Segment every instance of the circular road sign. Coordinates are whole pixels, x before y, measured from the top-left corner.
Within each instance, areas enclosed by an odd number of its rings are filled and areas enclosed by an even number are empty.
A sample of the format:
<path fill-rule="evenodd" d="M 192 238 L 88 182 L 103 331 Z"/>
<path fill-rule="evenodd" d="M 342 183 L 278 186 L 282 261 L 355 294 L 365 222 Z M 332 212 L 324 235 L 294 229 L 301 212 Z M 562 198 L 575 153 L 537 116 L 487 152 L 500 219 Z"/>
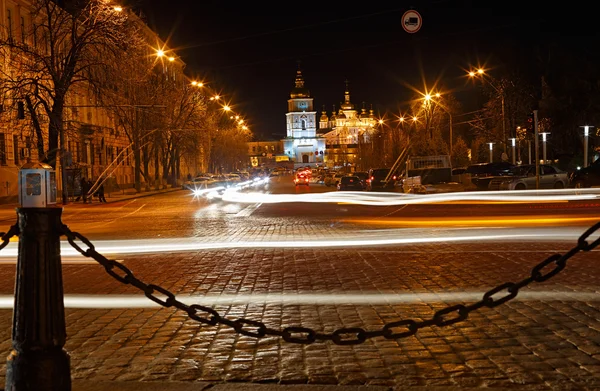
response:
<path fill-rule="evenodd" d="M 409 33 L 416 33 L 421 28 L 422 24 L 422 17 L 417 11 L 413 10 L 407 10 L 403 15 L 401 20 L 402 26 L 405 31 Z"/>

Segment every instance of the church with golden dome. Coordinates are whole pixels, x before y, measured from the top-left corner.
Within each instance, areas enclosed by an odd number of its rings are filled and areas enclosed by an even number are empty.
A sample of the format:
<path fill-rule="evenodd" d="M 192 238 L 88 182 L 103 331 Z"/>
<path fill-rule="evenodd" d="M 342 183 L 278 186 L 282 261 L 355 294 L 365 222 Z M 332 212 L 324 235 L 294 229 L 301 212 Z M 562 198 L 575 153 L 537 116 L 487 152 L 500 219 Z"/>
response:
<path fill-rule="evenodd" d="M 377 121 L 372 108 L 368 113 L 365 107 L 361 108 L 360 114 L 350 99 L 349 84 L 347 80 L 344 95 L 344 101 L 336 113 L 335 105 L 330 116 L 323 109 L 319 122 L 319 129 L 316 134 L 326 138 L 326 165 L 329 167 L 342 167 L 355 166 L 359 158 L 359 150 L 361 146 L 371 142 L 372 136 L 376 128 Z"/>
<path fill-rule="evenodd" d="M 364 106 L 359 112 L 351 101 L 348 81 L 347 80 L 344 95 L 344 102 L 340 104 L 339 110 L 334 106 L 330 116 L 323 110 L 317 124 L 316 117 L 317 113 L 314 109 L 313 102 L 310 92 L 305 86 L 305 82 L 301 71 L 299 68 L 296 73 L 295 85 L 290 94 L 286 116 L 286 138 L 282 140 L 284 153 L 294 162 L 295 167 L 310 166 L 325 166 L 330 168 L 351 167 L 356 165 L 360 146 L 370 142 L 377 123 L 375 116 L 371 108 L 368 113 Z"/>
<path fill-rule="evenodd" d="M 317 136 L 317 129 L 316 112 L 313 106 L 313 99 L 310 95 L 310 91 L 305 87 L 302 73 L 299 68 L 296 73 L 295 86 L 292 90 L 288 102 L 288 111 L 286 114 L 286 138 L 282 140 L 284 153 L 294 162 L 295 167 L 323 165 L 324 161 L 326 142 L 325 137 Z"/>

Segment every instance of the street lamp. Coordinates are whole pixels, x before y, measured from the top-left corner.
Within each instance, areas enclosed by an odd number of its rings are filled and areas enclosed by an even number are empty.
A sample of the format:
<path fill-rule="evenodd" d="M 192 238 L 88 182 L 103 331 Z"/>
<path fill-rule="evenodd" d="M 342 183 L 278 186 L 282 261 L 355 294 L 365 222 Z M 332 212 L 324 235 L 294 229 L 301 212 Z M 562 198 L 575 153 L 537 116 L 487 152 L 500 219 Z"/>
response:
<path fill-rule="evenodd" d="M 588 143 L 589 131 L 592 126 L 586 125 L 581 127 L 585 128 L 584 129 L 584 152 L 583 163 L 583 167 L 587 167 L 588 165 Z"/>
<path fill-rule="evenodd" d="M 489 163 L 492 163 L 493 161 L 493 142 L 489 142 Z"/>
<path fill-rule="evenodd" d="M 547 161 L 546 155 L 547 157 L 547 152 L 546 143 L 547 139 L 546 135 L 551 133 L 547 132 L 541 132 L 540 134 L 542 135 L 543 151 L 543 164 L 546 164 L 546 159 Z"/>
<path fill-rule="evenodd" d="M 433 100 L 431 95 L 430 94 L 426 94 L 423 99 L 427 102 L 431 101 L 441 108 L 442 108 L 442 110 L 448 114 L 449 118 L 449 145 L 450 155 L 452 155 L 453 147 L 453 122 L 452 115 L 449 109 L 449 108 L 442 104 L 438 101 Z M 439 98 L 441 97 L 441 93 L 436 93 L 434 97 Z"/>
<path fill-rule="evenodd" d="M 469 77 L 481 76 L 481 79 L 485 81 L 500 95 L 501 99 L 501 104 L 502 126 L 502 140 L 504 151 L 506 153 L 506 146 L 505 139 L 506 135 L 505 122 L 506 124 L 505 117 L 505 101 L 504 92 L 503 88 L 499 88 L 494 85 L 491 81 L 485 78 L 485 69 L 479 68 L 476 72 L 472 71 L 468 73 Z"/>
<path fill-rule="evenodd" d="M 512 150 L 512 164 L 515 165 L 516 163 L 515 149 L 516 147 L 516 138 L 510 138 L 511 142 Z"/>

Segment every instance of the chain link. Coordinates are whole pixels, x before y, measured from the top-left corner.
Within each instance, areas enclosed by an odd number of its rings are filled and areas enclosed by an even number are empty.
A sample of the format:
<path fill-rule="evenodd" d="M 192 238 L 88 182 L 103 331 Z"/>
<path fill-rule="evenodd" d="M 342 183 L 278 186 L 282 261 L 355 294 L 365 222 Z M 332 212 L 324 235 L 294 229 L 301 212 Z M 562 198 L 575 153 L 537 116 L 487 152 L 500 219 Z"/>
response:
<path fill-rule="evenodd" d="M 179 301 L 173 293 L 157 285 L 147 284 L 136 278 L 130 269 L 118 262 L 108 259 L 96 251 L 92 243 L 79 233 L 72 231 L 64 224 L 63 233 L 71 245 L 84 256 L 94 259 L 105 268 L 108 274 L 124 284 L 130 284 L 138 288 L 151 300 L 164 307 L 174 307 L 186 312 L 193 320 L 213 326 L 219 324 L 229 326 L 242 335 L 259 338 L 269 335 L 280 336 L 287 342 L 301 344 L 311 344 L 317 341 L 331 341 L 338 345 L 351 345 L 360 344 L 371 338 L 382 336 L 387 339 L 398 339 L 415 335 L 421 328 L 433 326 L 444 327 L 466 320 L 471 312 L 485 307 L 494 308 L 515 298 L 520 289 L 533 283 L 546 281 L 562 271 L 565 267 L 568 259 L 582 251 L 589 251 L 600 245 L 600 237 L 589 243 L 588 238 L 600 228 L 600 221 L 585 231 L 578 240 L 576 246 L 564 254 L 553 254 L 532 268 L 530 276 L 516 283 L 508 282 L 499 285 L 486 292 L 480 301 L 468 305 L 456 304 L 436 311 L 431 319 L 420 321 L 408 319 L 386 323 L 380 330 L 367 331 L 359 327 L 341 328 L 330 333 L 318 333 L 310 328 L 295 326 L 278 330 L 270 329 L 262 322 L 242 318 L 231 320 L 223 317 L 212 308 L 196 304 L 189 306 Z M 87 250 L 78 245 L 78 241 L 85 243 Z M 6 240 L 7 233 L 1 237 Z M 544 271 L 551 266 L 550 270 Z"/>
<path fill-rule="evenodd" d="M 0 232 L 0 238 L 2 241 L 2 243 L 0 243 L 0 250 L 1 250 L 7 246 L 10 242 L 11 238 L 20 234 L 20 229 L 19 231 L 18 223 L 13 224 L 6 233 L 2 232 Z"/>

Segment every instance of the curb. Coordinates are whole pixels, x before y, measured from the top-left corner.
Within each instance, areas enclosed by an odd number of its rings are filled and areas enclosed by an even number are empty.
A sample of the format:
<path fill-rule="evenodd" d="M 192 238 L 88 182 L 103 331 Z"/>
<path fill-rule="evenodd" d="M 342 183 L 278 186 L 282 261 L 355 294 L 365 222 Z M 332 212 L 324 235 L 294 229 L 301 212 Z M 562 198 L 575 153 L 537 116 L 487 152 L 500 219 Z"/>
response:
<path fill-rule="evenodd" d="M 132 194 L 126 194 L 114 199 L 107 199 L 107 203 L 112 203 L 124 200 L 147 197 L 154 195 L 167 193 L 184 190 L 180 188 L 169 188 L 171 189 L 152 191 L 144 192 Z M 95 202 L 88 205 L 99 205 L 104 204 L 99 202 Z"/>
<path fill-rule="evenodd" d="M 108 381 L 72 380 L 72 391 L 191 391 L 283 391 L 391 391 L 395 390 L 400 391 L 505 391 L 506 388 L 479 386 L 422 386 L 398 385 L 394 386 L 364 385 L 284 384 L 269 384 L 246 382 L 215 382 L 199 381 L 195 382 L 173 381 Z M 531 385 L 515 385 L 510 388 L 516 391 L 531 391 L 538 388 Z"/>
<path fill-rule="evenodd" d="M 72 385 L 72 391 L 183 391 L 252 391 L 274 391 L 283 389 L 287 391 L 392 391 L 394 388 L 387 386 L 366 386 L 322 385 L 290 384 L 291 385 L 267 384 L 237 382 L 223 383 L 199 382 L 155 382 L 125 381 L 105 382 L 83 381 L 73 380 Z"/>

